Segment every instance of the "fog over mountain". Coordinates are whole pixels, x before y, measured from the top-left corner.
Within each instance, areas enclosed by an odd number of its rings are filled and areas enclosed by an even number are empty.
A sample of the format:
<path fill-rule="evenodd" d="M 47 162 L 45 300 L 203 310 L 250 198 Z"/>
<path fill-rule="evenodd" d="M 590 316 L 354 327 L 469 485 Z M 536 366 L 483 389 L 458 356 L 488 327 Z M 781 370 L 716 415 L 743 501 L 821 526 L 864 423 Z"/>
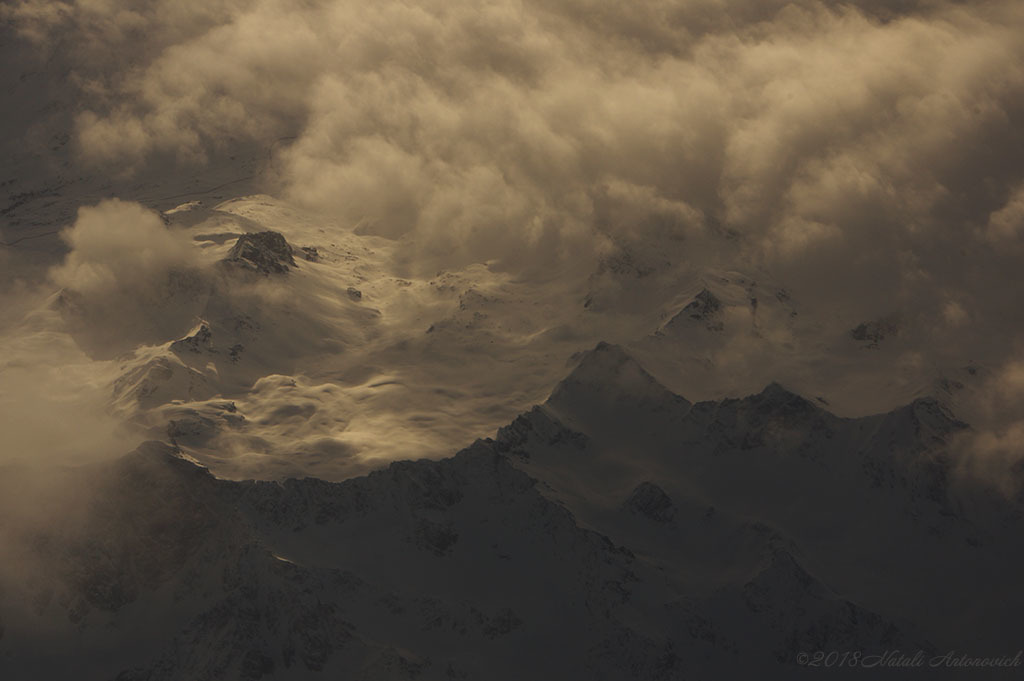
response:
<path fill-rule="evenodd" d="M 9 0 L 0 8 L 0 457 L 5 565 L 0 570 L 0 679 L 374 678 L 678 678 L 795 677 L 801 652 L 897 650 L 1012 658 L 1023 644 L 1017 596 L 1024 448 L 1024 320 L 1020 310 L 1024 244 L 1024 5 L 1014 0 L 648 0 L 618 5 L 589 0 L 353 3 L 346 0 Z"/>

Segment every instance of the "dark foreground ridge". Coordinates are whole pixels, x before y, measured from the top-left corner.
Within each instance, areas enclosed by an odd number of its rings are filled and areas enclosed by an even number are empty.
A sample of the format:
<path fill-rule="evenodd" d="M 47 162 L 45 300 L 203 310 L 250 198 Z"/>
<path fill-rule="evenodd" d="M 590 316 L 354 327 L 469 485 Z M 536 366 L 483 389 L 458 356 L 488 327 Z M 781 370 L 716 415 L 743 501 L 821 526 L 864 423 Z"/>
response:
<path fill-rule="evenodd" d="M 602 344 L 587 354 L 547 402 L 447 460 L 403 461 L 351 480 L 230 481 L 217 479 L 172 446 L 154 441 L 113 462 L 75 470 L 65 526 L 28 527 L 12 536 L 9 565 L 33 565 L 29 579 L 5 579 L 0 596 L 0 666 L 6 679 L 157 681 L 181 679 L 591 679 L 800 678 L 799 653 L 820 651 L 945 651 L 948 646 L 980 654 L 1019 642 L 1020 505 L 957 486 L 946 445 L 961 426 L 929 400 L 865 419 L 840 419 L 776 384 L 743 399 L 693 404 L 665 389 L 620 347 Z M 21 473 L 9 470 L 0 482 L 0 493 L 15 493 Z M 931 668 L 902 678 L 944 678 Z"/>

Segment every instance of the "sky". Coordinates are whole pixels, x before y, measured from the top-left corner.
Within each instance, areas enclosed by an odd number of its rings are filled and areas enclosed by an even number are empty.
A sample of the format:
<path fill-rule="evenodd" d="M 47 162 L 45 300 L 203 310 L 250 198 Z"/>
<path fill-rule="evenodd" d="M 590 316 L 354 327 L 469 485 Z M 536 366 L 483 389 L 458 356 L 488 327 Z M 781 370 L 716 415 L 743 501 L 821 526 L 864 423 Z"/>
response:
<path fill-rule="evenodd" d="M 178 338 L 194 322 L 189 304 L 156 315 L 168 271 L 205 272 L 214 249 L 197 250 L 193 232 L 166 230 L 157 213 L 185 200 L 168 198 L 229 181 L 225 196 L 258 193 L 332 232 L 362 237 L 386 258 L 366 271 L 416 283 L 408 294 L 385 286 L 366 299 L 383 312 L 379 323 L 316 301 L 334 279 L 293 279 L 309 334 L 338 336 L 386 379 L 462 392 L 446 416 L 467 425 L 423 448 L 433 454 L 504 419 L 551 388 L 572 352 L 604 338 L 633 343 L 657 365 L 660 351 L 648 338 L 712 273 L 738 272 L 797 301 L 801 323 L 763 315 L 756 341 L 738 331 L 705 352 L 711 367 L 699 380 L 679 371 L 664 380 L 689 397 L 733 395 L 775 378 L 831 397 L 882 393 L 873 377 L 912 374 L 914 386 L 974 366 L 973 381 L 958 404 L 977 429 L 969 448 L 998 471 L 1015 462 L 1024 429 L 1016 405 L 1024 393 L 1024 318 L 1019 305 L 1024 255 L 1024 6 L 1016 0 L 957 2 L 945 0 L 646 0 L 620 5 L 596 0 L 357 2 L 308 0 L 17 0 L 0 5 L 5 88 L 20 103 L 1 114 L 5 162 L 0 182 L 9 210 L 0 219 L 0 242 L 50 234 L 0 249 L 8 311 L 4 314 L 5 392 L 61 393 L 63 365 L 91 367 L 87 384 L 101 390 L 118 370 L 100 346 L 153 344 Z M 480 313 L 498 347 L 478 363 L 494 376 L 487 391 L 411 335 L 422 321 L 409 307 L 443 305 L 416 288 L 444 272 L 482 293 Z M 347 409 L 372 424 L 352 447 L 368 447 L 375 428 L 399 433 L 426 397 L 412 389 L 403 397 L 366 399 L 347 393 Z M 876 353 L 842 354 L 840 339 L 862 321 L 893 320 L 899 338 Z M 37 308 L 59 289 L 74 291 L 90 314 L 85 331 Z M 270 375 L 311 374 L 309 352 L 299 348 L 290 362 L 265 366 Z M 880 410 L 914 392 L 898 391 L 888 398 L 848 400 L 850 412 Z M 341 381 L 349 364 L 312 379 L 312 390 Z M 76 401 L 86 415 L 98 409 L 93 391 Z M 426 428 L 412 428 L 401 449 L 414 448 Z M 96 451 L 109 451 L 108 436 L 97 437 Z M 598 302 L 581 318 L 584 298 Z M 51 450 L 46 439 L 24 449 Z"/>

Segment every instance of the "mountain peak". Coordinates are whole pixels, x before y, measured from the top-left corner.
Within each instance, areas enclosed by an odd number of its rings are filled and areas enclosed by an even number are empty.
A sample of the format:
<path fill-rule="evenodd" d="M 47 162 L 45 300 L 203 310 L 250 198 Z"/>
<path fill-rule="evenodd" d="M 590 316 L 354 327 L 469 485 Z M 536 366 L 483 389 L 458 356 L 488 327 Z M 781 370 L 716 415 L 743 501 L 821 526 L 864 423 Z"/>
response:
<path fill-rule="evenodd" d="M 624 508 L 631 513 L 642 516 L 659 523 L 666 523 L 672 520 L 677 510 L 671 499 L 662 488 L 651 482 L 646 481 L 639 484 L 632 492 L 624 504 Z"/>
<path fill-rule="evenodd" d="M 593 350 L 585 354 L 585 359 L 590 356 L 605 357 L 617 362 L 627 362 L 634 361 L 632 357 L 628 354 L 622 346 L 604 341 L 600 341 Z"/>
<path fill-rule="evenodd" d="M 208 323 L 204 320 L 200 320 L 187 336 L 174 341 L 169 346 L 171 351 L 178 355 L 199 354 L 206 352 L 214 352 L 213 335 Z"/>
<path fill-rule="evenodd" d="M 780 383 L 776 381 L 772 381 L 766 386 L 758 396 L 770 401 L 787 401 L 796 399 L 803 400 L 804 398 L 798 394 L 788 389 Z"/>
<path fill-rule="evenodd" d="M 575 369 L 557 385 L 546 403 L 556 414 L 569 415 L 577 413 L 601 419 L 611 416 L 618 418 L 621 412 L 639 410 L 647 414 L 673 408 L 689 409 L 690 403 L 663 386 L 620 346 L 601 341 L 594 349 L 584 353 Z"/>
<path fill-rule="evenodd" d="M 680 310 L 658 331 L 662 334 L 682 332 L 697 325 L 702 325 L 709 331 L 720 332 L 725 328 L 722 319 L 723 302 L 706 287 L 695 295 L 693 299 Z"/>
<path fill-rule="evenodd" d="M 652 390 L 666 391 L 640 364 L 619 345 L 601 341 L 591 350 L 583 353 L 576 367 L 556 388 L 549 401 L 557 400 L 557 396 L 578 387 L 603 391 L 612 388 L 621 388 L 630 392 L 639 392 L 646 393 Z"/>
<path fill-rule="evenodd" d="M 684 312 L 694 319 L 704 320 L 718 312 L 722 306 L 721 302 L 708 288 L 704 288 L 693 298 L 695 299 L 683 308 Z"/>
<path fill-rule="evenodd" d="M 748 398 L 750 400 L 767 407 L 783 407 L 789 410 L 808 411 L 814 411 L 819 409 L 814 403 L 795 392 L 791 391 L 778 382 L 772 381 L 759 393 Z"/>

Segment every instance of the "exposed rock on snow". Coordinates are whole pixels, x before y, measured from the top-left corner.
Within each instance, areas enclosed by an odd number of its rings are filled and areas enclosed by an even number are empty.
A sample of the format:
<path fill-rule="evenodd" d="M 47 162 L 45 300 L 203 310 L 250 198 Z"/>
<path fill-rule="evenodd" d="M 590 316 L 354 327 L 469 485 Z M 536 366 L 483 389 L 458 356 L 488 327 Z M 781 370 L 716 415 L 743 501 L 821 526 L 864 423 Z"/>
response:
<path fill-rule="evenodd" d="M 691 319 L 716 324 L 712 321 L 720 313 L 722 306 L 721 301 L 705 287 L 694 299 L 694 300 L 683 308 L 682 313 Z M 714 330 L 720 330 L 720 325 L 719 327 Z"/>
<path fill-rule="evenodd" d="M 705 287 L 687 304 L 656 332 L 656 336 L 684 336 L 693 329 L 703 329 L 713 332 L 722 332 L 725 327 L 723 320 L 725 305 L 716 295 Z M 748 301 L 752 311 L 756 312 L 757 304 L 756 298 L 752 298 Z"/>
<path fill-rule="evenodd" d="M 192 332 L 191 334 L 170 344 L 170 350 L 179 356 L 183 354 L 191 354 L 195 355 L 199 354 L 215 352 L 212 333 L 209 326 L 206 322 L 201 322 Z"/>
<path fill-rule="evenodd" d="M 897 335 L 899 331 L 899 326 L 895 319 L 888 318 L 861 323 L 849 332 L 852 339 L 863 343 L 866 348 L 877 349 L 882 342 Z"/>
<path fill-rule="evenodd" d="M 113 391 L 116 402 L 124 405 L 128 402 L 134 401 L 141 409 L 149 409 L 175 400 L 190 401 L 201 401 L 213 396 L 217 391 L 202 373 L 186 365 L 173 356 L 158 356 L 129 369 L 114 383 Z"/>
<path fill-rule="evenodd" d="M 281 233 L 271 231 L 242 234 L 222 262 L 226 265 L 266 275 L 287 273 L 290 267 L 296 267 L 292 248 Z"/>

